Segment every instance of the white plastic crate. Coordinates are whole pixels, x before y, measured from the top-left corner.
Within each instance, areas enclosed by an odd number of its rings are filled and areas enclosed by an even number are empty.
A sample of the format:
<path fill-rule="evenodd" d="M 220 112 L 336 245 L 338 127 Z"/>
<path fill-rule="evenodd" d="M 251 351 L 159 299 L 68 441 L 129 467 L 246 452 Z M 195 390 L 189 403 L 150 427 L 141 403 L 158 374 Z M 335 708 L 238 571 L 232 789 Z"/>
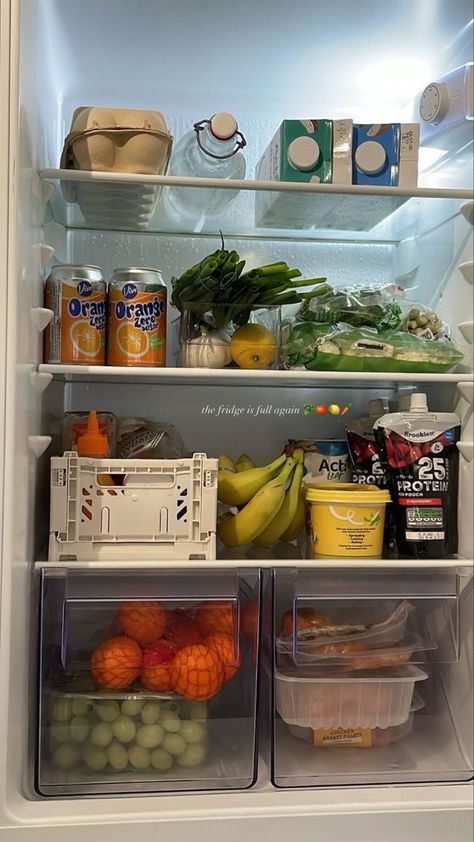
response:
<path fill-rule="evenodd" d="M 51 493 L 49 561 L 115 559 L 134 560 L 201 559 L 214 560 L 216 556 L 217 482 L 218 461 L 198 452 L 188 459 L 125 460 L 80 458 L 75 452 L 66 452 L 64 456 L 51 458 Z"/>

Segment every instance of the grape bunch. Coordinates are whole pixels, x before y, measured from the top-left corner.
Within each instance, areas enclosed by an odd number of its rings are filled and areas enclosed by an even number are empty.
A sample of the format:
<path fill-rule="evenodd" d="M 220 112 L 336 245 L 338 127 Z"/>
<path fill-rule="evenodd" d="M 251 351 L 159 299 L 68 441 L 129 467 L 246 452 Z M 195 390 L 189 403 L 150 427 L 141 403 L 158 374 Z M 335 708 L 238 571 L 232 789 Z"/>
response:
<path fill-rule="evenodd" d="M 82 768 L 90 771 L 106 773 L 132 771 L 166 772 L 176 765 L 182 768 L 192 768 L 202 763 L 206 757 L 206 727 L 207 707 L 205 702 L 162 700 L 143 697 L 113 698 L 93 698 L 84 696 L 58 698 L 53 705 L 48 737 L 52 766 L 65 771 Z"/>

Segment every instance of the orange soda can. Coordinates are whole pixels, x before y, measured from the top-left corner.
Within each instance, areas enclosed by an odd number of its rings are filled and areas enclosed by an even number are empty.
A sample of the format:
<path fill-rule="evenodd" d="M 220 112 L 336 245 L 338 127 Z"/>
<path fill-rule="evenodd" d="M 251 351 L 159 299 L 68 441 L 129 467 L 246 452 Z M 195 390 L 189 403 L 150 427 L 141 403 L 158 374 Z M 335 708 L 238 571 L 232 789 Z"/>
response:
<path fill-rule="evenodd" d="M 45 306 L 53 311 L 54 315 L 45 332 L 44 357 L 46 363 L 103 365 L 105 361 L 106 295 L 106 286 L 100 269 L 94 266 L 65 264 L 54 266 L 46 281 L 45 290 Z"/>
<path fill-rule="evenodd" d="M 109 286 L 108 301 L 107 364 L 119 366 L 139 366 L 162 367 L 166 366 L 166 341 L 167 291 L 161 273 L 155 269 L 129 267 L 114 270 Z"/>

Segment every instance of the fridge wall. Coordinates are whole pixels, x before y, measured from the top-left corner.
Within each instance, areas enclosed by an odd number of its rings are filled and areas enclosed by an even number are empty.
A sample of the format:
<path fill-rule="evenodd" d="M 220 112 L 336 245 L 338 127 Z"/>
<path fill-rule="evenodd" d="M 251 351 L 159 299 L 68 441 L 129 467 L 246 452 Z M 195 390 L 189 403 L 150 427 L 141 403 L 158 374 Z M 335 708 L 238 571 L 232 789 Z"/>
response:
<path fill-rule="evenodd" d="M 469 2 L 358 3 L 359 38 L 354 39 L 354 6 L 348 0 L 337 9 L 307 2 L 300 18 L 291 3 L 226 5 L 177 3 L 175 20 L 152 0 L 76 4 L 27 0 L 2 5 L 2 86 L 8 85 L 4 69 L 10 40 L 11 141 L 8 149 L 2 144 L 2 185 L 9 179 L 8 306 L 3 319 L 8 353 L 2 372 L 6 373 L 5 524 L 3 542 L 1 629 L 1 667 L 5 690 L 0 697 L 0 772 L 2 825 L 11 829 L 11 838 L 33 839 L 46 824 L 50 840 L 97 838 L 96 820 L 103 840 L 127 838 L 136 831 L 145 839 L 155 837 L 157 815 L 171 821 L 175 840 L 189 838 L 189 819 L 201 819 L 193 824 L 193 839 L 214 842 L 225 834 L 230 841 L 267 832 L 269 818 L 280 813 L 272 828 L 275 840 L 286 839 L 296 829 L 314 836 L 315 809 L 321 838 L 361 840 L 389 838 L 383 811 L 397 811 L 398 833 L 423 839 L 427 811 L 436 809 L 436 819 L 430 827 L 430 839 L 446 842 L 455 827 L 455 842 L 470 841 L 469 797 L 464 786 L 411 788 L 380 792 L 357 789 L 356 797 L 336 791 L 316 797 L 257 790 L 217 802 L 213 796 L 188 796 L 184 799 L 128 799 L 117 808 L 117 801 L 57 802 L 53 808 L 35 799 L 31 782 L 34 733 L 36 593 L 32 571 L 36 552 L 47 529 L 47 455 L 38 461 L 34 451 L 42 444 L 37 437 L 53 435 L 63 409 L 92 406 L 99 398 L 120 412 L 139 405 L 141 411 L 162 414 L 176 395 L 176 387 L 141 387 L 129 398 L 124 386 L 51 383 L 41 397 L 49 376 L 37 373 L 42 341 L 30 312 L 42 303 L 42 273 L 50 258 L 49 245 L 57 246 L 57 258 L 100 263 L 108 272 L 116 262 L 161 264 L 165 245 L 154 238 L 65 231 L 52 226 L 45 237 L 41 226 L 47 190 L 37 176 L 37 168 L 56 165 L 74 107 L 85 103 L 161 107 L 177 135 L 194 120 L 220 108 L 234 109 L 245 132 L 262 148 L 283 116 L 354 114 L 360 119 L 398 119 L 405 115 L 415 88 L 470 58 Z M 315 252 L 325 271 L 349 281 L 355 263 L 362 279 L 388 278 L 413 271 L 412 246 L 355 245 L 285 245 L 285 258 L 311 265 Z M 458 257 L 472 260 L 462 227 L 453 246 L 443 253 L 446 318 L 460 321 L 469 301 L 469 288 L 459 297 Z M 185 267 L 189 256 L 208 244 L 179 240 L 170 246 L 169 273 Z M 440 257 L 434 236 L 421 259 L 425 300 L 431 300 L 430 276 Z M 175 417 L 189 417 L 188 434 L 194 437 L 198 412 L 195 397 L 186 390 Z M 259 453 L 263 457 L 294 428 L 283 415 Z M 230 418 L 227 431 L 239 445 L 249 439 L 246 426 Z M 433 392 L 438 405 L 452 406 L 456 398 L 453 388 Z M 256 258 L 273 257 L 273 245 L 251 245 Z M 315 397 L 302 391 L 284 397 L 288 405 Z M 216 447 L 218 424 L 206 428 L 205 441 Z M 409 58 L 420 60 L 416 73 L 401 74 Z M 216 402 L 216 389 L 208 389 L 198 399 Z M 353 393 L 359 408 L 373 395 Z M 453 682 L 453 712 L 461 704 Z M 221 393 L 218 401 L 233 402 L 233 393 Z M 376 100 L 371 85 L 375 76 L 380 82 Z M 269 428 L 263 416 L 259 436 Z M 281 392 L 270 395 L 269 402 L 280 400 Z M 291 60 L 290 42 L 299 53 Z M 256 388 L 249 399 L 260 403 Z M 352 69 L 361 66 L 361 78 Z M 187 415 L 194 403 L 195 416 Z"/>

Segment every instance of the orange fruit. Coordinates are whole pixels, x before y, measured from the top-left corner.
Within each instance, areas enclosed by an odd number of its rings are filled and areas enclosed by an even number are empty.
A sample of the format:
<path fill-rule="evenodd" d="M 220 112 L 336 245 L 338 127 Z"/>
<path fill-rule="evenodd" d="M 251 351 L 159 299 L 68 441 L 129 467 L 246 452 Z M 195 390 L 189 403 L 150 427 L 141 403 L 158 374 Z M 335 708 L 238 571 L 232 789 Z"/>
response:
<path fill-rule="evenodd" d="M 328 626 L 332 625 L 331 619 L 309 607 L 297 608 L 297 631 L 310 628 L 316 629 L 324 626 Z M 293 610 L 286 611 L 282 618 L 282 631 L 290 636 L 293 635 Z"/>
<path fill-rule="evenodd" d="M 101 348 L 101 336 L 98 330 L 90 325 L 87 321 L 75 321 L 70 328 L 70 335 L 73 347 L 82 354 L 93 357 L 99 353 Z"/>
<path fill-rule="evenodd" d="M 156 601 L 137 601 L 124 602 L 118 612 L 117 618 L 120 629 L 128 636 L 143 645 L 153 642 L 161 638 L 165 630 L 166 622 L 166 612 L 160 602 Z"/>
<path fill-rule="evenodd" d="M 184 609 L 174 609 L 168 616 L 166 630 L 164 635 L 166 639 L 171 641 L 180 649 L 188 645 L 199 644 L 203 642 L 203 637 L 196 625 L 196 621 L 193 617 L 192 614 Z"/>
<path fill-rule="evenodd" d="M 171 684 L 175 692 L 190 700 L 208 700 L 219 690 L 224 680 L 224 666 L 217 653 L 203 644 L 186 646 L 178 652 L 171 665 L 170 676 Z"/>
<path fill-rule="evenodd" d="M 257 635 L 259 615 L 259 609 L 258 600 L 254 600 L 247 602 L 241 611 L 240 616 L 240 625 L 242 633 L 249 642 L 255 641 Z"/>
<path fill-rule="evenodd" d="M 141 357 L 148 351 L 149 341 L 147 334 L 143 331 L 128 322 L 124 322 L 117 330 L 116 335 L 116 341 L 119 348 L 122 353 L 133 357 Z"/>
<path fill-rule="evenodd" d="M 237 329 L 232 336 L 230 344 L 230 353 L 234 361 L 240 368 L 247 369 L 264 369 L 269 367 L 275 359 L 278 349 L 275 337 L 267 328 L 259 324 L 246 324 Z"/>
<path fill-rule="evenodd" d="M 171 664 L 178 651 L 177 647 L 172 643 L 163 639 L 160 639 L 154 643 L 147 645 L 144 650 L 141 677 L 142 684 L 150 691 L 161 692 L 170 692 L 173 688 L 171 684 L 170 672 Z"/>
<path fill-rule="evenodd" d="M 204 639 L 204 645 L 207 646 L 219 656 L 224 666 L 224 682 L 229 681 L 237 672 L 240 666 L 241 660 L 240 651 L 238 657 L 234 645 L 234 641 L 231 635 L 222 632 L 218 632 L 209 636 Z"/>
<path fill-rule="evenodd" d="M 142 662 L 142 652 L 136 641 L 124 636 L 118 636 L 107 639 L 97 646 L 92 654 L 90 667 L 92 675 L 100 686 L 110 689 L 123 689 L 127 687 L 139 676 Z"/>
<path fill-rule="evenodd" d="M 200 633 L 205 637 L 213 634 L 216 632 L 222 632 L 233 635 L 234 631 L 234 621 L 231 601 L 214 601 L 202 604 L 197 608 L 196 621 Z"/>

